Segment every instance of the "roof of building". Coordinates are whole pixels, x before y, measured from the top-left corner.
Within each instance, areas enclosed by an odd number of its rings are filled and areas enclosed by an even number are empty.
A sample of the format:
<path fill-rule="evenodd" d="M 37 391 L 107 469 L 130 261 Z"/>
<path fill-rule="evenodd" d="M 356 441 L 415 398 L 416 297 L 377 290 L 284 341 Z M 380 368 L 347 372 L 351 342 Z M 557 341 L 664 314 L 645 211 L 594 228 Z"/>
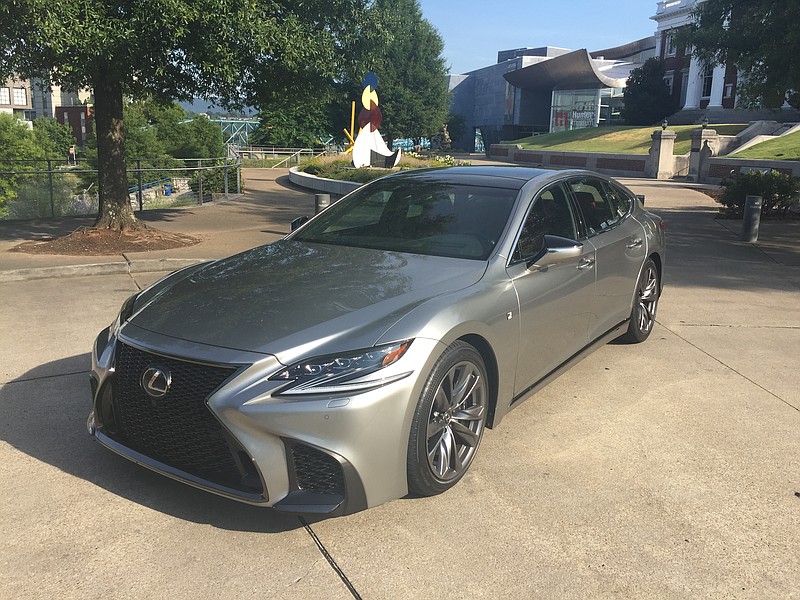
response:
<path fill-rule="evenodd" d="M 515 87 L 536 90 L 617 88 L 624 87 L 626 79 L 609 77 L 602 72 L 601 66 L 596 59 L 594 61 L 586 49 L 581 49 L 504 74 L 504 78 Z M 609 60 L 609 66 L 614 64 Z"/>
<path fill-rule="evenodd" d="M 610 60 L 622 60 L 629 58 L 647 50 L 655 49 L 656 43 L 655 35 L 641 39 L 618 46 L 606 49 L 590 52 L 591 58 L 602 58 Z"/>

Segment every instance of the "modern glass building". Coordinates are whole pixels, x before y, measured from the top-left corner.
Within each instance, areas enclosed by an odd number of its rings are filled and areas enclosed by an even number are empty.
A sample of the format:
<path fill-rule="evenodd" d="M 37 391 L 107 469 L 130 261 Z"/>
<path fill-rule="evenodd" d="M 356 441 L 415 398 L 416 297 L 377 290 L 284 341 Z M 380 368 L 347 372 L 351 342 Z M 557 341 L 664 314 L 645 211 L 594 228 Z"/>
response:
<path fill-rule="evenodd" d="M 475 152 L 479 140 L 488 146 L 501 140 L 519 139 L 533 134 L 591 127 L 618 122 L 622 101 L 622 91 L 630 71 L 655 54 L 655 37 L 649 37 L 621 46 L 589 53 L 586 49 L 573 51 L 555 47 L 528 48 L 499 51 L 497 64 L 460 75 L 451 75 L 449 85 L 452 95 L 451 111 L 464 117 L 467 134 L 454 141 L 454 146 Z"/>

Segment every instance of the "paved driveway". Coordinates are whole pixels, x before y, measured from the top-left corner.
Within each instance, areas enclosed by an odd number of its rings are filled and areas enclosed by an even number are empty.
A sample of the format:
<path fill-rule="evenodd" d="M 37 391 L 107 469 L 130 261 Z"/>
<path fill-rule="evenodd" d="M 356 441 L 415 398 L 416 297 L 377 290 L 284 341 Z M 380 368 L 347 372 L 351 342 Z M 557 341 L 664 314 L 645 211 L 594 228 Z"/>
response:
<path fill-rule="evenodd" d="M 713 207 L 704 195 L 672 186 L 636 184 L 652 208 L 669 218 L 668 282 L 653 335 L 643 346 L 610 345 L 602 348 L 515 410 L 497 429 L 488 432 L 470 473 L 456 488 L 437 498 L 402 499 L 350 516 L 310 523 L 221 499 L 153 474 L 103 449 L 84 433 L 88 409 L 88 351 L 95 332 L 108 324 L 125 297 L 161 274 L 112 275 L 0 282 L 0 598 L 598 598 L 800 598 L 800 391 L 800 270 L 744 243 L 713 218 Z"/>

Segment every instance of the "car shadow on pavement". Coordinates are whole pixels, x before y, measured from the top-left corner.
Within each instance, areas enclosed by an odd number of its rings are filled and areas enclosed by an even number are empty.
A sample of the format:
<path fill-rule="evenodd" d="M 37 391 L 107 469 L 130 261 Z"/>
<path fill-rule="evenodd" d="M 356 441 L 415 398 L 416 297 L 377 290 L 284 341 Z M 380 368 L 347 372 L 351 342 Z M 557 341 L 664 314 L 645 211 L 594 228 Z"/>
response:
<path fill-rule="evenodd" d="M 282 514 L 267 508 L 257 507 L 226 499 L 172 480 L 141 467 L 115 454 L 98 443 L 88 434 L 85 423 L 90 409 L 90 398 L 87 367 L 91 359 L 88 353 L 43 364 L 0 386 L 0 438 L 12 447 L 4 450 L 0 444 L 0 460 L 13 462 L 13 457 L 2 455 L 16 450 L 72 476 L 85 480 L 106 491 L 157 511 L 188 521 L 210 525 L 226 530 L 270 533 L 298 529 L 304 526 L 297 517 Z M 46 470 L 41 473 L 41 484 L 36 483 L 38 463 L 32 463 L 25 476 L 3 481 L 3 485 L 20 486 L 52 485 L 53 481 L 69 483 L 61 478 L 46 477 Z M 94 491 L 86 496 L 84 506 L 97 506 L 102 500 Z M 59 490 L 48 488 L 45 494 L 59 494 Z"/>
<path fill-rule="evenodd" d="M 765 290 L 796 291 L 800 279 L 794 266 L 799 262 L 800 245 L 786 243 L 785 236 L 763 236 L 756 245 L 740 240 L 741 221 L 718 219 L 717 212 L 703 206 L 686 206 L 678 208 L 651 208 L 666 221 L 667 254 L 665 282 L 668 286 L 714 288 L 726 290 L 758 291 Z M 765 229 L 778 228 L 767 223 Z M 791 224 L 785 224 L 784 229 L 791 229 Z M 770 246 L 771 242 L 779 247 Z"/>

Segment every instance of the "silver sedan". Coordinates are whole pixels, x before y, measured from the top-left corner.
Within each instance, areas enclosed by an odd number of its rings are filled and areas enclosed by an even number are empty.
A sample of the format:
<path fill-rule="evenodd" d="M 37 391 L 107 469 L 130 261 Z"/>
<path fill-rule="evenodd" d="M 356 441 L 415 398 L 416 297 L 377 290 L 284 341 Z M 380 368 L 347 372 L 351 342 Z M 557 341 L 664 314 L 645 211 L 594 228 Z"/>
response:
<path fill-rule="evenodd" d="M 663 224 L 632 192 L 609 178 L 591 172 L 510 167 L 461 167 L 398 173 L 359 188 L 277 242 L 224 259 L 196 265 L 174 273 L 127 300 L 113 324 L 98 335 L 93 348 L 91 434 L 106 447 L 152 470 L 229 498 L 290 512 L 335 515 L 361 510 L 408 494 L 441 494 L 464 477 L 477 452 L 486 427 L 496 427 L 512 408 L 600 345 L 614 339 L 641 343 L 651 334 L 661 290 L 665 248 Z"/>

